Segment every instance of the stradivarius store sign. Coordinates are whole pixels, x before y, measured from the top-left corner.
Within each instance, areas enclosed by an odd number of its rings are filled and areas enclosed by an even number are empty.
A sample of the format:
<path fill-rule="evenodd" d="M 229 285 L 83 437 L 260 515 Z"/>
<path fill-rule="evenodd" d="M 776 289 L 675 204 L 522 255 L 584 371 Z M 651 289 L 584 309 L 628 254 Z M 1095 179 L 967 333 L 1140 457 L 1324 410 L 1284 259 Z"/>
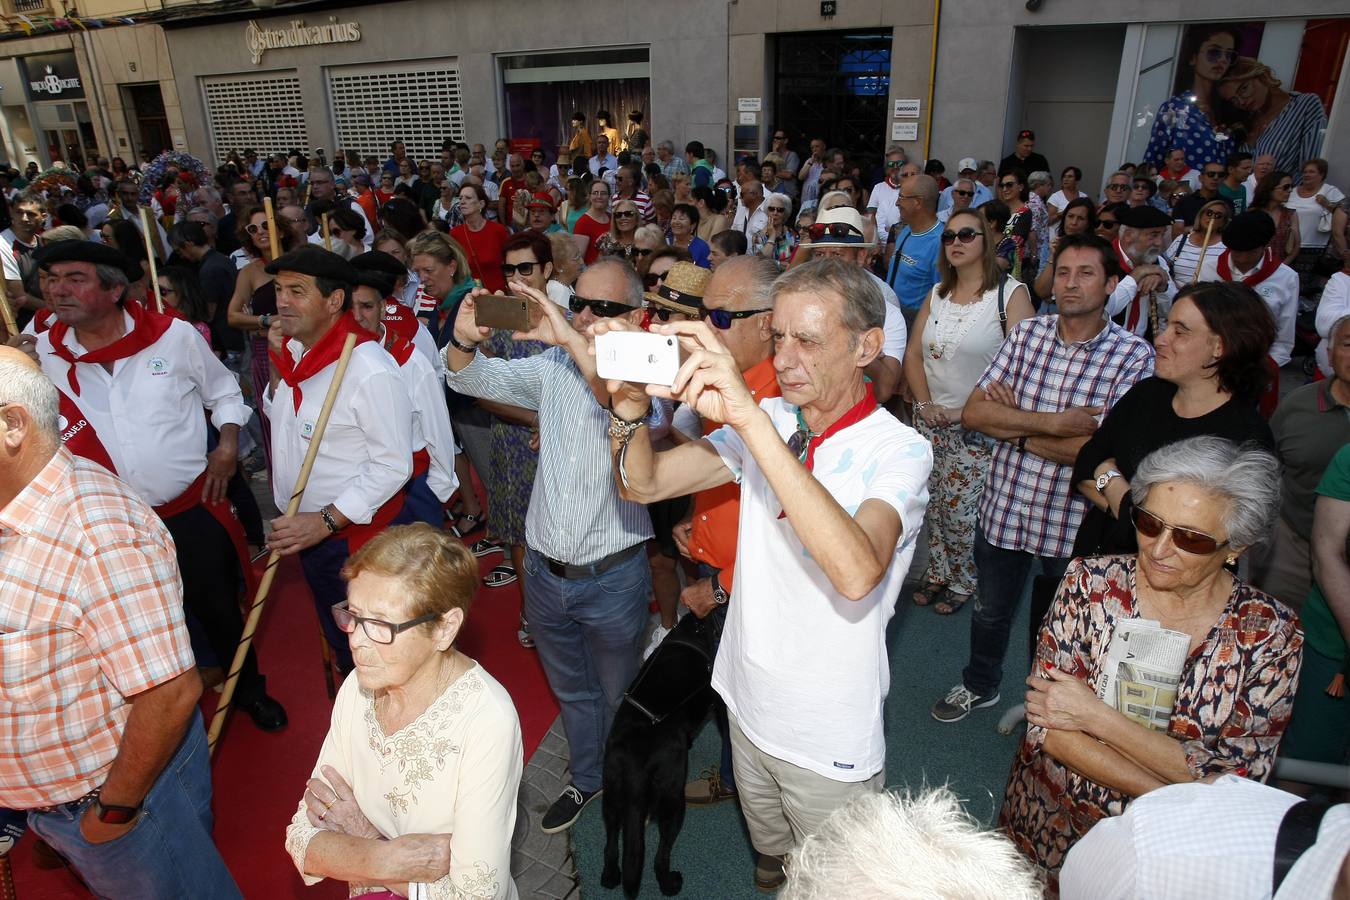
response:
<path fill-rule="evenodd" d="M 259 65 L 266 50 L 360 41 L 360 26 L 356 21 L 339 22 L 336 16 L 330 16 L 328 24 L 312 26 L 306 25 L 303 19 L 293 19 L 286 28 L 263 28 L 255 21 L 250 21 L 246 27 L 245 38 L 254 65 Z"/>

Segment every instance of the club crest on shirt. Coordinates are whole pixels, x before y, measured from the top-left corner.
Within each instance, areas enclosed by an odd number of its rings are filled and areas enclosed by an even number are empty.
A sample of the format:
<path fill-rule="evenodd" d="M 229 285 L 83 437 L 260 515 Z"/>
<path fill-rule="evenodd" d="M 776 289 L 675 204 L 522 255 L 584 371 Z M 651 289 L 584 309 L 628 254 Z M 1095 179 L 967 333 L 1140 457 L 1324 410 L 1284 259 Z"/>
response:
<path fill-rule="evenodd" d="M 60 432 L 65 432 L 69 426 L 69 422 L 66 416 L 62 415 L 59 415 L 58 420 L 58 428 Z"/>
<path fill-rule="evenodd" d="M 388 303 L 385 308 L 385 313 L 388 315 L 395 315 L 398 311 L 398 306 L 393 303 Z"/>
<path fill-rule="evenodd" d="M 302 424 L 301 431 L 301 438 L 305 440 L 309 440 L 312 438 L 314 431 L 314 422 L 310 421 L 307 421 Z"/>
<path fill-rule="evenodd" d="M 162 357 L 156 356 L 149 359 L 148 367 L 151 374 L 157 376 L 168 374 L 168 368 L 167 361 Z"/>

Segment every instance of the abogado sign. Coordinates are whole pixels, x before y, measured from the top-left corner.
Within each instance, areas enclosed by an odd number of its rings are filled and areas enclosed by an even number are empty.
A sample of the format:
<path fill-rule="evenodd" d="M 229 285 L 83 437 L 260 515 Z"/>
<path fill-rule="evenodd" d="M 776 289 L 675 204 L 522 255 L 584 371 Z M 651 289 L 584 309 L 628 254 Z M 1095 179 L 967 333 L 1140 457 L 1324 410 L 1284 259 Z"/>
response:
<path fill-rule="evenodd" d="M 84 90 L 74 53 L 54 53 L 26 57 L 23 61 L 27 84 L 33 99 L 78 99 L 84 97 Z"/>
<path fill-rule="evenodd" d="M 259 64 L 266 50 L 360 41 L 360 25 L 355 21 L 339 22 L 335 16 L 330 16 L 328 25 L 307 26 L 302 18 L 290 21 L 289 27 L 272 29 L 260 27 L 255 21 L 250 21 L 246 27 L 245 38 L 254 66 Z"/>

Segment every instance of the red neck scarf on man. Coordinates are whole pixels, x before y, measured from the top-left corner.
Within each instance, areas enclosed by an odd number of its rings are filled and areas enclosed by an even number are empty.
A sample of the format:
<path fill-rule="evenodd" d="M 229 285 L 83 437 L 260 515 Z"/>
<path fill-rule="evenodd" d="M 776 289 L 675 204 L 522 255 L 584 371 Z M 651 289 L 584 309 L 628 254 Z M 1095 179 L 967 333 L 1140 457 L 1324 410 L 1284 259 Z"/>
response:
<path fill-rule="evenodd" d="M 132 327 L 120 338 L 106 346 L 77 356 L 65 345 L 64 340 L 70 329 L 64 322 L 54 321 L 50 328 L 50 338 L 53 354 L 68 363 L 68 380 L 71 389 L 76 396 L 80 395 L 76 364 L 81 362 L 103 364 L 130 357 L 154 344 L 168 329 L 173 321 L 172 317 L 154 312 L 137 302 L 128 300 L 124 304 L 124 311 L 132 318 Z"/>
<path fill-rule="evenodd" d="M 1255 287 L 1271 275 L 1281 265 L 1281 261 L 1276 257 L 1273 250 L 1268 246 L 1265 251 L 1261 262 L 1254 271 L 1241 279 L 1242 283 L 1250 287 Z M 1233 275 L 1230 254 L 1230 250 L 1226 249 L 1217 259 L 1216 272 L 1223 281 L 1233 281 Z"/>
<path fill-rule="evenodd" d="M 298 363 L 293 360 L 289 351 L 277 352 L 269 350 L 269 355 L 284 382 L 292 389 L 294 411 L 298 414 L 302 401 L 301 384 L 339 359 L 347 334 L 356 334 L 358 344 L 374 339 L 374 335 L 360 326 L 348 311 L 342 315 L 318 341 L 302 355 Z"/>
<path fill-rule="evenodd" d="M 1111 245 L 1116 254 L 1118 262 L 1122 268 L 1124 274 L 1130 274 L 1134 267 L 1133 263 L 1121 247 L 1119 237 L 1112 240 Z"/>
<path fill-rule="evenodd" d="M 420 325 L 419 320 L 410 309 L 390 296 L 384 299 L 384 311 L 382 315 L 382 321 L 386 329 L 391 331 L 403 339 L 412 342 Z"/>
<path fill-rule="evenodd" d="M 400 367 L 406 365 L 414 350 L 413 344 L 394 332 L 386 325 L 382 345 L 387 352 L 391 355 Z"/>
<path fill-rule="evenodd" d="M 818 434 L 811 434 L 807 440 L 806 453 L 803 463 L 808 471 L 813 472 L 815 452 L 825 441 L 837 433 L 867 418 L 878 406 L 873 390 L 868 386 L 861 400 L 822 432 Z M 799 432 L 807 429 L 800 408 L 797 412 Z M 785 518 L 785 511 L 780 511 L 778 518 Z"/>

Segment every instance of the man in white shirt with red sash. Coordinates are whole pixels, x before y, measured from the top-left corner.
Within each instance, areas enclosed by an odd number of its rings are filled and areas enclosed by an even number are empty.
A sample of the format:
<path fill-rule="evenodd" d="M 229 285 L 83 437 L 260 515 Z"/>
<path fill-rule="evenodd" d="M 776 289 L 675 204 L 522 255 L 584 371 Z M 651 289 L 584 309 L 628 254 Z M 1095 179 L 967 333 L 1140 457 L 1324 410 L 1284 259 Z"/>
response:
<path fill-rule="evenodd" d="M 133 301 L 124 301 L 130 278 L 140 276 L 140 267 L 109 246 L 87 241 L 64 241 L 45 247 L 37 262 L 46 273 L 44 296 L 56 319 L 35 343 L 39 364 L 62 393 L 62 438 L 68 449 L 108 467 L 154 507 L 174 539 L 184 586 L 184 604 L 203 630 L 220 665 L 231 665 L 244 626 L 237 593 L 242 574 L 251 588 L 252 573 L 241 526 L 225 495 L 236 466 L 238 432 L 250 415 L 237 382 L 190 323 L 157 313 Z M 237 704 L 266 732 L 285 727 L 287 714 L 267 693 L 251 649 L 238 682 Z M 208 454 L 205 407 L 220 434 L 219 445 Z"/>
<path fill-rule="evenodd" d="M 357 281 L 356 272 L 341 256 L 308 244 L 269 262 L 267 273 L 275 275 L 278 314 L 269 331 L 272 380 L 263 402 L 272 425 L 274 498 L 278 509 L 286 510 L 348 333 L 358 337 L 338 392 L 297 515 L 275 518 L 268 546 L 283 555 L 297 553 L 340 672 L 353 668 L 347 638 L 332 619 L 331 607 L 346 599 L 346 585 L 339 573 L 348 556 L 387 526 L 413 521 L 405 506 L 405 488 L 413 469 L 413 417 L 409 393 L 393 359 L 351 315 L 351 286 Z"/>
<path fill-rule="evenodd" d="M 408 389 L 413 413 L 413 476 L 408 486 L 406 503 L 414 519 L 438 529 L 444 526 L 444 506 L 459 485 L 453 468 L 455 447 L 442 378 L 411 342 L 396 332 L 394 323 L 385 312 L 386 306 L 397 306 L 421 333 L 429 335 L 416 317 L 388 297 L 394 283 L 393 275 L 372 269 L 357 268 L 357 283 L 353 289 L 353 314 L 360 325 L 376 335 L 379 342 L 398 365 Z"/>
<path fill-rule="evenodd" d="M 1269 245 L 1277 230 L 1273 220 L 1265 211 L 1253 210 L 1234 217 L 1223 231 L 1224 251 L 1204 261 L 1199 277 L 1199 281 L 1226 281 L 1239 282 L 1253 288 L 1270 309 L 1276 325 L 1276 340 L 1271 346 L 1269 359 L 1274 380 L 1271 389 L 1261 398 L 1261 409 L 1267 415 L 1272 414 L 1279 398 L 1278 386 L 1279 368 L 1290 361 L 1295 340 L 1295 330 L 1299 296 L 1299 281 L 1297 273 L 1274 255 Z"/>
<path fill-rule="evenodd" d="M 379 320 L 390 333 L 413 344 L 416 349 L 425 356 L 438 377 L 443 377 L 444 364 L 433 337 L 423 322 L 410 307 L 399 301 L 394 295 L 398 279 L 406 277 L 407 269 L 399 260 L 385 252 L 376 250 L 359 254 L 350 260 L 352 266 L 359 272 L 375 271 L 389 276 L 391 288 L 385 292 L 383 310 Z"/>
<path fill-rule="evenodd" d="M 1165 258 L 1161 254 L 1171 222 L 1170 215 L 1149 205 L 1130 207 L 1117 215 L 1121 228 L 1112 245 L 1124 273 L 1107 302 L 1106 315 L 1129 331 L 1150 341 L 1165 328 L 1167 314 L 1177 290 Z"/>

